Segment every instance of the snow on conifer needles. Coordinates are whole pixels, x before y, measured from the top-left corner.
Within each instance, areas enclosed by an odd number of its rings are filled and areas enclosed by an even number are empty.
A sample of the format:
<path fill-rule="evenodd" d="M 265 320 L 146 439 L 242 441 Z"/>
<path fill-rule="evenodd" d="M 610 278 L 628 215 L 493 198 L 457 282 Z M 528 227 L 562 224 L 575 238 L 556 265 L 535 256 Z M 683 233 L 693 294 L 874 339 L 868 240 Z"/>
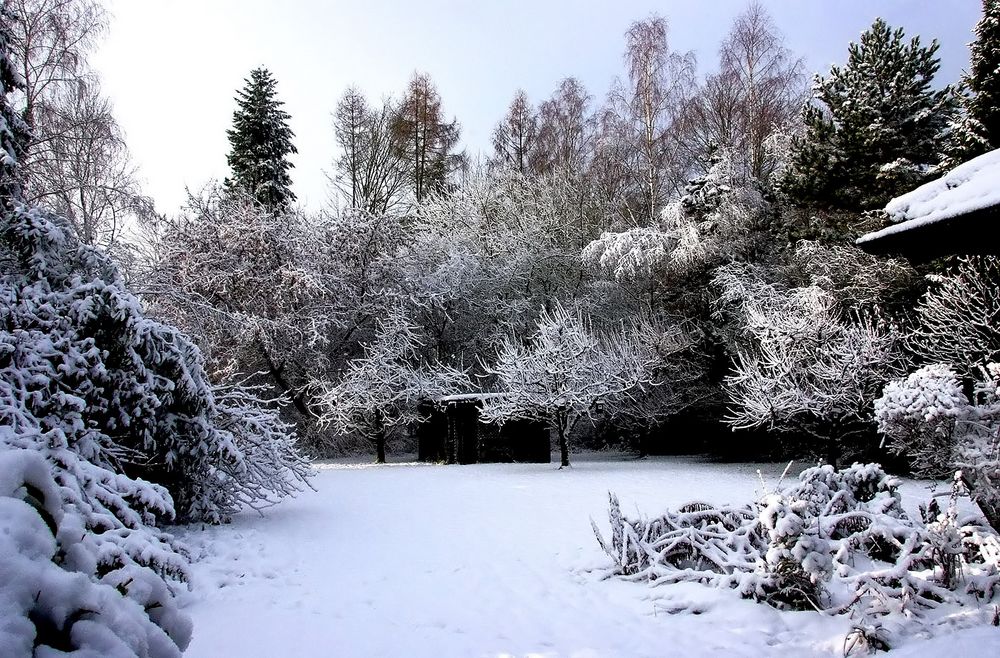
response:
<path fill-rule="evenodd" d="M 294 433 L 252 388 L 212 386 L 196 344 L 174 327 L 149 319 L 106 252 L 81 242 L 68 219 L 23 203 L 17 159 L 26 137 L 7 97 L 20 83 L 10 65 L 6 16 L 0 23 L 0 144 L 5 155 L 0 162 L 0 389 L 0 651 L 11 656 L 54 651 L 113 656 L 179 656 L 191 640 L 191 622 L 179 609 L 174 595 L 190 579 L 187 550 L 161 527 L 176 521 L 220 522 L 247 505 L 254 506 L 297 491 L 312 469 L 296 449 Z"/>

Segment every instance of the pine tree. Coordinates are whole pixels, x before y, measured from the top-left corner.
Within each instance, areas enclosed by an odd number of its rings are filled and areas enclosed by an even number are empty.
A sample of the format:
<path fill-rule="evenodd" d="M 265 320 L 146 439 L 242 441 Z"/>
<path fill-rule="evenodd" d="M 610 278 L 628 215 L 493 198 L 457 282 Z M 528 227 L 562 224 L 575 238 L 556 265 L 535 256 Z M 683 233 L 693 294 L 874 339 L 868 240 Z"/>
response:
<path fill-rule="evenodd" d="M 970 44 L 970 71 L 963 75 L 961 83 L 963 93 L 960 97 L 962 116 L 955 125 L 952 147 L 949 151 L 948 164 L 955 165 L 994 149 L 1000 147 L 1000 0 L 983 0 L 983 15 L 975 29 L 976 40 Z"/>
<path fill-rule="evenodd" d="M 10 57 L 11 29 L 15 17 L 4 2 L 0 7 L 0 212 L 12 209 L 15 203 L 21 200 L 21 191 L 19 182 L 15 176 L 16 164 L 27 143 L 28 128 L 20 116 L 8 101 L 8 94 L 21 87 L 22 81 Z"/>
<path fill-rule="evenodd" d="M 955 102 L 951 87 L 932 90 L 933 77 L 939 69 L 938 42 L 922 47 L 918 36 L 905 43 L 903 28 L 894 29 L 881 19 L 876 19 L 870 29 L 863 33 L 859 43 L 850 43 L 848 62 L 844 67 L 833 66 L 826 78 L 817 76 L 814 87 L 815 104 L 808 105 L 802 114 L 807 133 L 794 141 L 791 167 L 783 183 L 784 191 L 795 201 L 804 205 L 855 210 L 875 208 L 926 179 L 940 162 L 940 143 L 954 114 Z"/>
<path fill-rule="evenodd" d="M 295 135 L 287 124 L 291 116 L 281 108 L 283 103 L 276 98 L 276 81 L 267 69 L 259 68 L 252 71 L 243 89 L 237 92 L 236 100 L 238 107 L 233 116 L 233 128 L 227 131 L 232 150 L 227 158 L 233 177 L 226 181 L 227 186 L 242 188 L 264 206 L 272 210 L 281 210 L 296 199 L 290 188 L 291 180 L 289 169 L 294 166 L 286 157 L 298 152 L 291 140 Z"/>

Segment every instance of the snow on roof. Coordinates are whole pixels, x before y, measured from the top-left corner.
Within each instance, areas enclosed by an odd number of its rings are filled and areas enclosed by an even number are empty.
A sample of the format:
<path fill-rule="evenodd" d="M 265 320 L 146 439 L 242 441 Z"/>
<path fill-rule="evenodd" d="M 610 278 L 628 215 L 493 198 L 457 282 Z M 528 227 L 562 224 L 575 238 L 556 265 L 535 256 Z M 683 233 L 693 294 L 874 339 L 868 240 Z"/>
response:
<path fill-rule="evenodd" d="M 942 177 L 919 187 L 890 201 L 884 209 L 895 224 L 879 231 L 866 234 L 856 241 L 860 244 L 921 226 L 964 215 L 1000 204 L 1000 149 L 984 154 L 958 166 Z"/>

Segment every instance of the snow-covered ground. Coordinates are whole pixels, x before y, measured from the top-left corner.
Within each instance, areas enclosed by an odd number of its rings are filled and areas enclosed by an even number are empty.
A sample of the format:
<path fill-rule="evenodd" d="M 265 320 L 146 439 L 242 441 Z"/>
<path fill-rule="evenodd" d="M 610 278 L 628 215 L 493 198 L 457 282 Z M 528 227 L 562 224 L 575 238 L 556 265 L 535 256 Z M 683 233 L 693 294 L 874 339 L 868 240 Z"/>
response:
<path fill-rule="evenodd" d="M 603 457 L 577 458 L 572 469 L 559 471 L 552 465 L 481 465 L 469 466 L 321 464 L 311 491 L 266 512 L 239 516 L 230 525 L 188 532 L 186 538 L 202 559 L 195 565 L 195 589 L 187 606 L 196 626 L 189 656 L 576 656 L 841 656 L 849 619 L 781 611 L 691 583 L 658 587 L 599 578 L 592 568 L 607 564 L 590 528 L 591 516 L 606 529 L 607 491 L 617 492 L 624 510 L 653 515 L 689 501 L 749 503 L 762 489 L 756 465 L 707 463 L 695 458 L 661 458 L 636 461 Z M 1000 655 L 1000 628 L 980 626 L 935 638 L 909 638 L 896 655 Z M 760 465 L 769 488 L 776 482 L 781 465 Z M 925 497 L 918 484 L 907 484 L 911 506 Z"/>

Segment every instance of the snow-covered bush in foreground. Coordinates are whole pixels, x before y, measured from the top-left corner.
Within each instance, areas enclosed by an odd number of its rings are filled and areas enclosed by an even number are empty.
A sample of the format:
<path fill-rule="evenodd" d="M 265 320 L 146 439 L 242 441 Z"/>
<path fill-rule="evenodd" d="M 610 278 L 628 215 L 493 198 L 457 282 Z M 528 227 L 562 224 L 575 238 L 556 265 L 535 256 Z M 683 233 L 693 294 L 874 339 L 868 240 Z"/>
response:
<path fill-rule="evenodd" d="M 138 300 L 125 286 L 113 264 L 97 249 L 80 244 L 65 221 L 40 210 L 20 208 L 9 213 L 2 228 L 0 254 L 7 266 L 0 276 L 0 371 L 0 415 L 12 429 L 5 443 L 27 448 L 40 441 L 38 449 L 63 449 L 112 473 L 152 481 L 166 488 L 174 505 L 168 515 L 163 504 L 152 506 L 158 514 L 141 520 L 146 524 L 158 516 L 168 521 L 175 510 L 178 520 L 222 521 L 261 488 L 280 494 L 289 492 L 288 482 L 303 479 L 309 466 L 294 452 L 292 434 L 272 416 L 272 422 L 259 422 L 269 413 L 257 404 L 251 414 L 245 397 L 234 407 L 232 396 L 215 397 L 197 347 L 176 329 L 147 318 Z M 260 439 L 275 442 L 281 461 L 274 464 L 281 477 L 260 481 L 242 449 L 248 442 Z M 56 469 L 66 468 L 54 454 L 50 459 Z M 124 493 L 131 502 L 146 503 L 138 496 Z"/>
<path fill-rule="evenodd" d="M 271 409 L 247 389 L 215 390 L 208 383 L 197 348 L 175 329 L 148 319 L 103 252 L 80 244 L 64 221 L 37 209 L 16 206 L 4 215 L 0 240 L 0 424 L 0 478 L 18 478 L 17 462 L 5 456 L 30 452 L 45 466 L 51 485 L 45 503 L 60 513 L 53 516 L 55 537 L 31 553 L 45 564 L 43 572 L 16 567 L 22 581 L 0 579 L 1 596 L 25 597 L 16 587 L 34 587 L 37 602 L 52 596 L 63 600 L 53 567 L 75 572 L 73 608 L 57 610 L 47 617 L 32 608 L 16 608 L 3 616 L 12 624 L 33 629 L 39 642 L 59 631 L 54 643 L 62 648 L 88 648 L 102 633 L 69 629 L 87 628 L 96 610 L 112 619 L 132 617 L 131 626 L 166 623 L 182 647 L 189 633 L 173 610 L 171 586 L 187 580 L 187 558 L 170 535 L 152 526 L 179 520 L 221 521 L 240 508 L 293 492 L 310 467 L 295 451 L 293 437 Z M 149 627 L 150 640 L 125 629 L 126 645 L 140 655 L 171 655 Z M 23 508 L 5 503 L 15 516 L 5 520 L 5 530 L 22 525 Z M 94 647 L 99 654 L 123 652 L 109 639 Z M 13 544 L 5 549 L 4 559 L 30 549 Z M 115 596 L 134 600 L 139 608 L 108 601 Z M 7 496 L 22 486 L 16 481 Z"/>
<path fill-rule="evenodd" d="M 64 503 L 64 496 L 43 457 L 28 450 L 10 449 L 0 451 L 0 632 L 0 645 L 7 655 L 45 655 L 73 651 L 102 656 L 179 656 L 192 637 L 190 620 L 178 610 L 168 586 L 156 572 L 138 564 L 107 560 L 106 546 L 94 540 L 78 507 Z M 152 553 L 159 542 L 155 532 L 138 529 L 130 531 L 129 541 Z"/>
<path fill-rule="evenodd" d="M 1000 364 L 990 364 L 982 369 L 974 390 L 974 404 L 964 394 L 957 374 L 949 367 L 937 364 L 921 368 L 904 379 L 894 380 L 885 387 L 883 396 L 875 402 L 875 416 L 879 429 L 890 441 L 890 447 L 899 453 L 908 456 L 918 472 L 935 475 L 959 471 L 958 476 L 993 528 L 1000 531 L 1000 397 L 997 390 L 1000 383 Z"/>
<path fill-rule="evenodd" d="M 629 519 L 623 516 L 616 496 L 610 495 L 611 540 L 605 539 L 595 523 L 593 528 L 601 546 L 614 562 L 608 574 L 634 581 L 647 581 L 656 586 L 684 581 L 735 589 L 739 594 L 784 609 L 811 610 L 828 615 L 850 614 L 854 626 L 848 641 L 851 647 L 886 648 L 894 635 L 903 636 L 926 625 L 988 621 L 991 611 L 981 604 L 1000 597 L 1000 559 L 998 535 L 975 517 L 963 518 L 957 510 L 957 488 L 945 513 L 926 512 L 927 519 L 910 518 L 902 509 L 897 478 L 886 475 L 877 464 L 855 465 L 839 471 L 828 465 L 806 469 L 794 485 L 766 495 L 754 505 L 743 507 L 716 507 L 694 502 L 654 519 Z"/>
<path fill-rule="evenodd" d="M 888 445 L 893 452 L 909 457 L 911 468 L 919 475 L 930 477 L 946 477 L 954 469 L 953 438 L 957 422 L 964 415 L 969 403 L 956 374 L 951 368 L 940 364 L 933 364 L 919 369 L 905 378 L 891 381 L 883 390 L 883 394 L 874 404 L 875 416 L 879 431 L 889 439 Z"/>

